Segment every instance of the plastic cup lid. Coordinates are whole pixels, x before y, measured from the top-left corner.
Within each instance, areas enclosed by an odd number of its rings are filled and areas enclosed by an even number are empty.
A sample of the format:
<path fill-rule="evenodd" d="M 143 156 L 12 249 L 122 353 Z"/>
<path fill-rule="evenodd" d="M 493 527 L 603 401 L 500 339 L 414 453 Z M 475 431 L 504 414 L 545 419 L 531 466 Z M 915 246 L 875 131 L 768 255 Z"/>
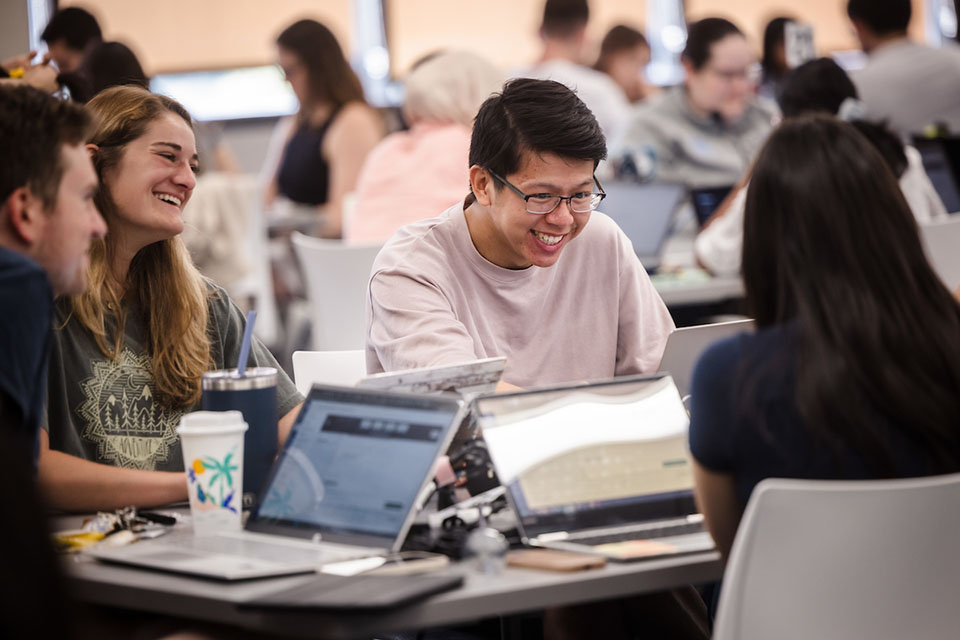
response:
<path fill-rule="evenodd" d="M 245 432 L 248 428 L 241 412 L 236 410 L 227 411 L 197 411 L 186 414 L 182 417 L 177 433 L 185 435 L 206 435 L 223 434 L 239 432 Z"/>

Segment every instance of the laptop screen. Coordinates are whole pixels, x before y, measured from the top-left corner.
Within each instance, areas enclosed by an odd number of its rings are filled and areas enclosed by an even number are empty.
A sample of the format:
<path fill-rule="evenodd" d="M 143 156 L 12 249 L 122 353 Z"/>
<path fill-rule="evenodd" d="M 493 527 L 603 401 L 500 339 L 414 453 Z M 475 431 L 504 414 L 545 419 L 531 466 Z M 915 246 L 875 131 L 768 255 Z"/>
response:
<path fill-rule="evenodd" d="M 920 153 L 925 171 L 948 212 L 952 213 L 960 212 L 960 192 L 948 153 L 948 143 L 941 139 L 914 138 L 914 145 Z"/>
<path fill-rule="evenodd" d="M 603 185 L 607 195 L 601 204 L 600 210 L 615 221 L 629 238 L 636 253 L 645 267 L 649 269 L 658 266 L 661 250 L 671 230 L 673 218 L 686 193 L 685 187 L 679 184 L 665 183 L 651 183 L 641 184 L 621 182 Z"/>
<path fill-rule="evenodd" d="M 478 399 L 477 408 L 487 446 L 502 484 L 507 487 L 524 535 L 531 538 L 544 533 L 684 516 L 696 512 L 692 499 L 693 479 L 686 444 L 688 417 L 670 376 L 654 376 Z"/>
<path fill-rule="evenodd" d="M 381 392 L 330 388 L 317 385 L 311 391 L 268 481 L 259 506 L 248 524 L 247 529 L 308 537 L 319 532 L 324 540 L 346 539 L 359 544 L 357 535 L 395 540 L 403 531 L 418 495 L 427 481 L 435 460 L 449 444 L 452 423 L 460 408 L 459 401 L 439 396 L 421 397 Z"/>
<path fill-rule="evenodd" d="M 699 226 L 703 227 L 719 206 L 732 190 L 734 185 L 726 185 L 722 186 L 691 189 L 691 198 L 695 213 Z"/>

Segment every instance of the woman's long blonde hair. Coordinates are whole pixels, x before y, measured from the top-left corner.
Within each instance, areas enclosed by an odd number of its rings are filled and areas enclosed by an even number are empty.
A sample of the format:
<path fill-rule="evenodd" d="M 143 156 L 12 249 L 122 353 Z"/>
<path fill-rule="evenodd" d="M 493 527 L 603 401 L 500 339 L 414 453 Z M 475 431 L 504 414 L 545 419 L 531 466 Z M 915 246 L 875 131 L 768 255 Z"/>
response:
<path fill-rule="evenodd" d="M 87 291 L 71 300 L 72 314 L 93 335 L 101 351 L 112 360 L 118 357 L 124 345 L 124 328 L 127 312 L 120 300 L 123 295 L 145 314 L 147 350 L 152 359 L 155 396 L 162 404 L 173 407 L 190 407 L 200 400 L 202 374 L 212 367 L 209 333 L 206 283 L 193 264 L 180 236 L 151 244 L 140 250 L 131 262 L 122 291 L 111 281 L 110 272 L 117 245 L 115 236 L 108 231 L 118 212 L 104 181 L 105 174 L 118 165 L 128 144 L 143 135 L 150 124 L 166 113 L 176 114 L 192 127 L 190 114 L 176 101 L 133 86 L 118 86 L 103 91 L 86 104 L 97 120 L 95 132 L 88 142 L 98 146 L 93 158 L 101 187 L 96 197 L 96 204 L 108 225 L 107 238 L 96 241 L 91 248 Z M 104 325 L 106 309 L 115 309 L 116 335 L 109 336 Z"/>

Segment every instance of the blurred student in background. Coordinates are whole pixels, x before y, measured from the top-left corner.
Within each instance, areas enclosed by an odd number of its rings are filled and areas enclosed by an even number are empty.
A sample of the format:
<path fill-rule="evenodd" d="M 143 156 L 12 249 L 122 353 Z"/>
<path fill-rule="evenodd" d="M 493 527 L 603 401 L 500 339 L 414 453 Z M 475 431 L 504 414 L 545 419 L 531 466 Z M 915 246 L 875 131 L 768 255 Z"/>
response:
<path fill-rule="evenodd" d="M 472 53 L 453 51 L 433 55 L 413 68 L 405 81 L 406 94 L 403 106 L 403 117 L 411 129 L 390 134 L 369 154 L 358 179 L 353 213 L 345 228 L 344 239 L 351 244 L 384 243 L 401 226 L 432 216 L 464 198 L 469 189 L 469 172 L 468 157 L 473 120 L 481 104 L 503 84 L 503 74 L 487 60 Z"/>
<path fill-rule="evenodd" d="M 623 91 L 629 102 L 634 103 L 644 100 L 647 96 L 648 88 L 645 82 L 644 70 L 651 60 L 651 50 L 645 37 L 640 31 L 624 25 L 616 25 L 608 31 L 601 43 L 600 54 L 593 68 L 610 76 Z"/>
<path fill-rule="evenodd" d="M 820 58 L 799 66 L 785 78 L 780 98 L 780 104 L 784 117 L 789 118 L 812 113 L 834 114 L 853 123 L 881 154 L 896 179 L 910 208 L 918 222 L 927 222 L 946 218 L 947 212 L 923 167 L 921 156 L 915 148 L 903 145 L 895 134 L 883 124 L 865 121 L 862 104 L 857 99 L 857 91 L 848 75 L 831 58 Z M 735 275 L 740 271 L 743 242 L 744 210 L 747 190 L 742 187 L 735 190 L 720 207 L 695 240 L 695 251 L 698 261 L 711 272 L 720 275 Z"/>
<path fill-rule="evenodd" d="M 118 86 L 103 91 L 87 104 L 98 124 L 88 143 L 101 185 L 95 199 L 110 232 L 91 247 L 87 289 L 83 294 L 58 299 L 47 395 L 47 420 L 40 438 L 39 479 L 53 508 L 85 511 L 165 504 L 186 499 L 181 448 L 175 430 L 183 413 L 200 408 L 201 376 L 205 371 L 236 366 L 245 324 L 244 316 L 221 288 L 201 276 L 192 264 L 180 237 L 184 224 L 181 211 L 193 193 L 198 160 L 190 116 L 178 102 L 133 86 Z M 278 380 L 278 433 L 281 441 L 287 436 L 302 398 L 281 369 Z M 249 365 L 279 367 L 269 351 L 254 337 Z"/>
<path fill-rule="evenodd" d="M 102 33 L 96 18 L 89 12 L 79 7 L 67 7 L 56 12 L 42 33 L 41 38 L 48 46 L 47 59 L 52 61 L 61 73 L 75 72 L 81 65 L 85 56 L 91 49 L 102 41 Z"/>
<path fill-rule="evenodd" d="M 698 503 L 722 554 L 728 555 L 743 510 L 755 485 L 765 478 L 856 479 L 909 477 L 960 472 L 960 307 L 926 260 L 915 220 L 894 177 L 879 153 L 852 125 L 822 114 L 786 120 L 760 152 L 748 187 L 744 231 L 744 280 L 748 310 L 756 320 L 757 331 L 717 342 L 702 355 L 693 373 L 690 436 Z"/>
<path fill-rule="evenodd" d="M 91 48 L 80 65 L 74 72 L 61 74 L 60 81 L 70 89 L 71 98 L 76 101 L 85 103 L 102 90 L 114 86 L 131 84 L 145 89 L 149 89 L 149 80 L 136 56 L 131 49 L 121 42 L 100 42 Z"/>
<path fill-rule="evenodd" d="M 282 152 L 268 155 L 267 167 L 273 178 L 266 196 L 268 207 L 279 196 L 295 204 L 316 208 L 318 215 L 317 233 L 324 237 L 339 238 L 342 233 L 342 210 L 344 197 L 354 190 L 363 161 L 385 133 L 383 120 L 365 101 L 360 81 L 349 65 L 340 46 L 328 28 L 316 21 L 305 19 L 294 23 L 277 37 L 278 61 L 300 104 L 299 113 L 291 120 L 285 120 L 274 133 L 275 140 L 282 140 Z"/>
<path fill-rule="evenodd" d="M 757 91 L 759 95 L 772 100 L 778 100 L 782 84 L 790 69 L 787 61 L 785 35 L 786 25 L 794 21 L 789 17 L 776 17 L 768 22 L 765 28 L 763 38 L 763 49 L 761 61 L 761 79 Z"/>
<path fill-rule="evenodd" d="M 756 80 L 753 73 L 755 60 L 751 47 L 742 33 L 733 23 L 721 18 L 707 18 L 689 25 L 686 47 L 681 58 L 687 75 L 683 85 L 666 91 L 634 111 L 622 148 L 613 157 L 615 164 L 620 156 L 642 156 L 634 165 L 650 167 L 651 175 L 645 176 L 659 181 L 682 182 L 691 188 L 735 184 L 740 180 L 771 130 L 777 113 L 775 104 L 757 101 L 755 94 Z"/>
<path fill-rule="evenodd" d="M 910 0 L 847 0 L 847 12 L 864 52 L 868 54 L 867 66 L 853 74 L 852 78 L 866 107 L 868 117 L 877 120 L 886 120 L 890 127 L 907 141 L 914 134 L 919 134 L 929 125 L 944 123 L 955 133 L 960 132 L 960 50 L 952 45 L 936 48 L 910 40 L 907 32 L 912 13 Z"/>
<path fill-rule="evenodd" d="M 609 146 L 616 143 L 622 136 L 629 119 L 630 108 L 624 92 L 609 76 L 584 64 L 584 50 L 586 42 L 586 29 L 590 14 L 587 0 L 545 0 L 539 35 L 543 46 L 539 60 L 532 67 L 516 72 L 515 76 L 555 80 L 574 90 L 595 116 L 600 125 Z"/>

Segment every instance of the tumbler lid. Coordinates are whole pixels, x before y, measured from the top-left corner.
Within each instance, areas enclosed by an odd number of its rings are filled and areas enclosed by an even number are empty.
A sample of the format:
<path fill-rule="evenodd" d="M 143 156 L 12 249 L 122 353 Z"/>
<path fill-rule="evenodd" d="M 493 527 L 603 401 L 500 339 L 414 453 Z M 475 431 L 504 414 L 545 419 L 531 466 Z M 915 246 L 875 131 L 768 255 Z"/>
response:
<path fill-rule="evenodd" d="M 217 370 L 204 373 L 202 377 L 202 389 L 227 391 L 261 389 L 276 386 L 278 373 L 276 368 L 270 367 L 255 367 L 246 369 L 244 377 L 238 374 L 237 369 Z"/>

